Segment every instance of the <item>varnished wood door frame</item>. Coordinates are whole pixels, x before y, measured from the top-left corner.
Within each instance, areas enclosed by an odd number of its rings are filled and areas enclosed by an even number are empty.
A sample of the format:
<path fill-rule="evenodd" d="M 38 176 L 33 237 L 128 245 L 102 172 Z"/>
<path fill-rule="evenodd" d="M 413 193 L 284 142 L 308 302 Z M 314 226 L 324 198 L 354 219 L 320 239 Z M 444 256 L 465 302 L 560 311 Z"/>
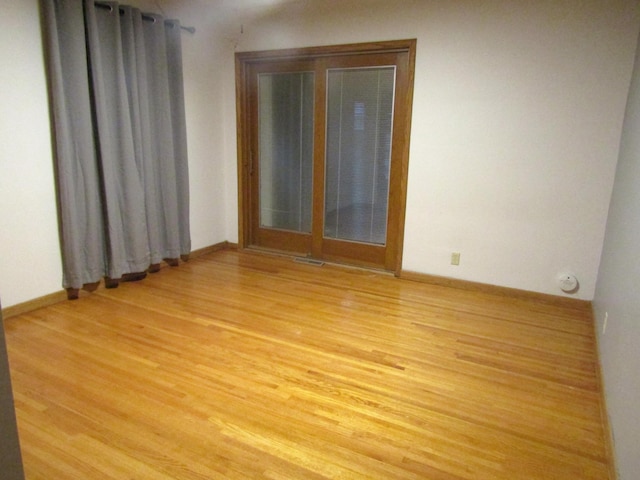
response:
<path fill-rule="evenodd" d="M 252 156 L 256 146 L 251 144 L 249 104 L 251 100 L 248 85 L 251 66 L 258 63 L 279 62 L 286 60 L 300 60 L 363 54 L 404 53 L 408 56 L 404 76 L 406 80 L 406 94 L 397 102 L 400 112 L 394 117 L 404 125 L 400 130 L 402 137 L 394 137 L 397 158 L 392 161 L 392 175 L 400 176 L 397 189 L 389 192 L 389 209 L 394 208 L 395 214 L 388 217 L 389 243 L 393 243 L 384 260 L 385 269 L 399 275 L 401 270 L 403 245 L 410 138 L 416 44 L 415 39 L 393 41 L 326 46 L 295 49 L 243 52 L 236 53 L 236 91 L 238 178 L 239 244 L 240 249 L 249 247 L 251 241 L 250 234 L 252 226 L 251 210 L 252 198 L 251 179 L 253 164 Z M 317 203 L 314 197 L 314 222 L 319 221 Z M 312 249 L 317 249 L 318 245 L 314 242 Z M 313 148 L 325 148 L 316 144 Z M 333 260 L 330 255 L 326 259 Z"/>

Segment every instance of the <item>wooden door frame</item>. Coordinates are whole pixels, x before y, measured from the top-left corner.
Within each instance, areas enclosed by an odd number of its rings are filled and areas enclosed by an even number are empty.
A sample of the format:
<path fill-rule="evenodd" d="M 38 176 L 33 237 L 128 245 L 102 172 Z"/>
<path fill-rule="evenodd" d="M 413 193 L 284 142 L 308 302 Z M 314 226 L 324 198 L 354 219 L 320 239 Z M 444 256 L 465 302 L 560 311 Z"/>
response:
<path fill-rule="evenodd" d="M 405 52 L 408 54 L 407 91 L 405 98 L 401 99 L 404 125 L 404 134 L 398 154 L 400 174 L 399 191 L 393 193 L 399 197 L 394 199 L 398 206 L 397 214 L 388 227 L 395 231 L 394 240 L 395 245 L 393 257 L 387 260 L 388 269 L 397 275 L 401 273 L 404 232 L 412 107 L 413 101 L 413 87 L 415 72 L 416 38 L 403 40 L 311 47 L 297 49 L 239 52 L 235 54 L 236 88 L 237 155 L 238 181 L 238 209 L 239 221 L 238 244 L 241 249 L 249 247 L 251 222 L 250 214 L 251 196 L 252 153 L 255 147 L 250 144 L 248 77 L 251 64 L 274 61 L 315 59 L 320 57 L 380 53 Z"/>

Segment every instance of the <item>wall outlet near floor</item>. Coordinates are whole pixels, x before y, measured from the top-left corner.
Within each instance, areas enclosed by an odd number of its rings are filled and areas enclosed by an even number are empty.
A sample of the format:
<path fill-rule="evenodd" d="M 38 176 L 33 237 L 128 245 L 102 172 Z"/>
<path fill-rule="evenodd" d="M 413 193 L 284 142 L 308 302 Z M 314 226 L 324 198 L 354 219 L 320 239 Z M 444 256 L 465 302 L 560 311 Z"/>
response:
<path fill-rule="evenodd" d="M 451 255 L 451 265 L 453 265 L 458 266 L 460 263 L 460 253 L 458 252 L 453 252 Z"/>
<path fill-rule="evenodd" d="M 606 332 L 608 320 L 608 312 L 605 312 L 604 320 L 603 323 L 602 334 L 604 335 Z"/>

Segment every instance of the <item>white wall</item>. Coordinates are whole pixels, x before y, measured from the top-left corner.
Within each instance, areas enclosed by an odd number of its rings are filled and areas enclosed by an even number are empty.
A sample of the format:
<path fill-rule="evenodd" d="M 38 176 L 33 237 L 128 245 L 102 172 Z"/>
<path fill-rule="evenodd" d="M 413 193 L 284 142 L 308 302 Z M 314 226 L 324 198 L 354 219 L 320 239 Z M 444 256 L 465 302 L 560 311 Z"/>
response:
<path fill-rule="evenodd" d="M 187 122 L 191 204 L 191 224 L 192 246 L 194 250 L 228 240 L 227 229 L 228 210 L 225 204 L 225 191 L 229 182 L 234 183 L 235 177 L 230 180 L 225 177 L 224 149 L 228 119 L 223 116 L 223 76 L 226 71 L 219 66 L 227 60 L 226 44 L 200 28 L 194 36 L 188 33 L 183 34 L 183 60 Z M 196 21 L 190 22 L 191 15 L 179 16 L 183 24 L 191 26 L 201 23 Z"/>
<path fill-rule="evenodd" d="M 491 2 L 420 0 L 382 1 L 328 0 L 295 2 L 271 10 L 255 20 L 244 19 L 244 33 L 237 36 L 237 49 L 243 51 L 406 38 L 418 38 L 403 269 L 553 294 L 562 294 L 555 282 L 557 273 L 568 270 L 575 273 L 582 284 L 576 298 L 589 299 L 593 296 L 614 172 L 639 20 L 636 2 L 631 0 L 607 1 L 504 0 Z M 462 252 L 460 267 L 448 265 L 453 251 Z M 225 162 L 235 165 L 236 158 L 228 150 Z M 231 122 L 233 111 L 225 113 Z M 226 86 L 231 96 L 233 86 Z"/>
<path fill-rule="evenodd" d="M 640 285 L 640 258 L 636 250 L 640 243 L 640 46 L 639 40 L 635 68 L 627 107 L 618 165 L 615 180 L 594 304 L 599 341 L 600 355 L 608 409 L 615 439 L 616 453 L 620 480 L 636 480 L 640 471 L 640 456 L 637 451 L 640 440 L 640 366 L 640 295 L 638 289 Z M 605 314 L 608 314 L 606 332 L 603 332 Z"/>
<path fill-rule="evenodd" d="M 40 37 L 40 20 L 37 0 L 10 1 L 0 0 L 0 139 L 0 300 L 5 307 L 60 290 L 62 274 L 56 215 L 56 207 L 46 83 Z"/>

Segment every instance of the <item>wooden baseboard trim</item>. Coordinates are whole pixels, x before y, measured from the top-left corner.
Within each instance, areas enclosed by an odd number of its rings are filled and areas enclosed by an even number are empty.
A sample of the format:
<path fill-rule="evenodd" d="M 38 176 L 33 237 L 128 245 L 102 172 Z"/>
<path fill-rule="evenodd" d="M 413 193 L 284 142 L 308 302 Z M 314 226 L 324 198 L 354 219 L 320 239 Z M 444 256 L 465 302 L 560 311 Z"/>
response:
<path fill-rule="evenodd" d="M 2 307 L 2 314 L 5 320 L 9 318 L 36 310 L 45 307 L 59 303 L 63 301 L 67 300 L 67 294 L 65 290 L 62 290 L 31 300 L 8 307 Z"/>
<path fill-rule="evenodd" d="M 5 320 L 12 317 L 23 314 L 45 307 L 59 303 L 67 300 L 67 291 L 61 290 L 56 292 L 5 308 L 2 308 L 2 314 Z M 237 249 L 237 244 L 225 241 L 217 244 L 192 251 L 189 256 L 189 259 L 195 259 L 201 256 L 223 250 L 230 250 Z M 91 295 L 82 290 L 80 292 L 80 296 Z M 162 267 L 166 266 L 163 262 Z"/>
<path fill-rule="evenodd" d="M 195 259 L 204 255 L 205 255 L 223 250 L 238 250 L 238 244 L 229 242 L 228 241 L 224 241 L 219 243 L 206 247 L 192 251 L 189 256 L 189 259 Z"/>
<path fill-rule="evenodd" d="M 524 290 L 458 279 L 403 270 L 399 276 L 403 279 L 447 287 L 470 291 L 480 292 L 500 296 L 534 301 L 551 305 L 571 308 L 590 309 L 592 305 L 590 301 L 564 297 Z"/>

